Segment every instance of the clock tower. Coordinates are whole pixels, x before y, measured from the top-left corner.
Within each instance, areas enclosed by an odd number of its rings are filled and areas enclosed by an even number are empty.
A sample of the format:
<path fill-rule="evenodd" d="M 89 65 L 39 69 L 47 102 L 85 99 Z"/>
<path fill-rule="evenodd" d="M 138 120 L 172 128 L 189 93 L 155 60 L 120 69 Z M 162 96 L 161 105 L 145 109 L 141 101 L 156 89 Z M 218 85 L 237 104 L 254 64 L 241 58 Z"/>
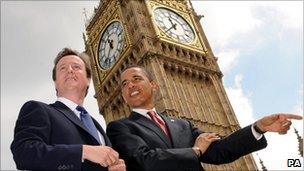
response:
<path fill-rule="evenodd" d="M 95 13 L 86 27 L 86 33 L 87 39 L 85 39 L 86 51 L 91 58 L 91 63 L 93 74 L 93 81 L 100 113 L 103 114 L 107 122 L 128 116 L 130 112 L 130 108 L 125 104 L 121 95 L 121 89 L 119 85 L 119 79 L 122 72 L 127 66 L 136 64 L 144 67 L 153 74 L 160 88 L 155 100 L 157 110 L 168 116 L 187 119 L 191 121 L 194 125 L 207 132 L 216 132 L 223 136 L 227 135 L 240 128 L 239 124 L 224 89 L 222 81 L 222 74 L 217 63 L 217 59 L 212 52 L 210 45 L 199 21 L 199 18 L 193 9 L 190 1 L 186 0 L 173 1 L 163 0 L 103 0 L 95 10 Z M 252 155 L 247 155 L 232 163 L 217 166 L 208 164 L 203 164 L 206 170 L 258 170 Z"/>

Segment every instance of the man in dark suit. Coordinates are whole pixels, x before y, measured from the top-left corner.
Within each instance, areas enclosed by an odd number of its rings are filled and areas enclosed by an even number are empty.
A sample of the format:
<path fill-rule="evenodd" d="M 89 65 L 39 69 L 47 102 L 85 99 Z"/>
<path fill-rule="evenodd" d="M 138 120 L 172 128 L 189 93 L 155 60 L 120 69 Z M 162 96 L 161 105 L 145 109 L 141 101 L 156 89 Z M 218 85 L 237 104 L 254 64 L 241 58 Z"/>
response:
<path fill-rule="evenodd" d="M 232 162 L 240 157 L 263 148 L 267 146 L 266 140 L 263 135 L 266 131 L 277 132 L 285 134 L 289 128 L 291 123 L 290 119 L 301 119 L 301 116 L 289 114 L 275 114 L 263 118 L 251 125 L 239 130 L 224 138 L 220 139 L 213 133 L 204 133 L 195 127 L 188 121 L 180 119 L 171 119 L 157 112 L 154 107 L 153 96 L 158 87 L 156 83 L 149 72 L 147 72 L 143 67 L 128 67 L 121 75 L 122 96 L 128 105 L 132 108 L 132 112 L 129 117 L 109 123 L 107 129 L 107 133 L 112 143 L 114 149 L 118 151 L 121 156 L 126 162 L 127 170 L 134 171 L 144 171 L 148 170 L 155 171 L 160 171 L 167 170 L 177 171 L 189 170 L 196 171 L 203 170 L 201 162 L 213 164 L 220 164 Z"/>
<path fill-rule="evenodd" d="M 14 139 L 11 145 L 13 156 L 18 169 L 27 170 L 81 170 L 100 171 L 104 170 L 121 171 L 125 170 L 125 164 L 116 151 L 111 148 L 111 144 L 102 127 L 88 113 L 83 107 L 83 102 L 88 90 L 91 76 L 91 71 L 87 56 L 71 49 L 65 48 L 57 55 L 54 61 L 53 78 L 58 99 L 55 103 L 50 105 L 36 101 L 30 101 L 24 104 L 20 112 L 15 126 Z"/>

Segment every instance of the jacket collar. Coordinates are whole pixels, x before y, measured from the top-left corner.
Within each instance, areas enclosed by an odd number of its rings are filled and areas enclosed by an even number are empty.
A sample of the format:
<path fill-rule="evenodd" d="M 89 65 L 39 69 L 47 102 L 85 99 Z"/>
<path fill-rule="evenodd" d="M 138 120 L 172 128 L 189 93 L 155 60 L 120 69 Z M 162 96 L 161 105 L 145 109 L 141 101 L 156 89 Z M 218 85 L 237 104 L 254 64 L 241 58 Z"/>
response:
<path fill-rule="evenodd" d="M 151 120 L 138 113 L 134 112 L 133 111 L 129 117 L 129 119 L 139 124 L 155 133 L 157 135 L 158 135 L 161 140 L 166 144 L 168 148 L 170 148 L 172 147 L 170 138 Z M 169 129 L 170 135 L 171 133 Z"/>
<path fill-rule="evenodd" d="M 72 122 L 79 127 L 88 133 L 94 139 L 96 144 L 99 144 L 99 142 L 91 135 L 87 129 L 83 124 L 81 121 L 75 114 L 71 109 L 61 102 L 59 101 L 54 102 L 56 103 L 51 104 L 49 104 L 55 108 L 55 109 L 61 113 L 66 117 Z M 98 130 L 103 136 L 105 140 L 105 142 L 107 146 L 111 145 L 111 144 L 103 129 L 102 128 L 94 118 L 92 116 L 92 119 L 95 125 Z"/>

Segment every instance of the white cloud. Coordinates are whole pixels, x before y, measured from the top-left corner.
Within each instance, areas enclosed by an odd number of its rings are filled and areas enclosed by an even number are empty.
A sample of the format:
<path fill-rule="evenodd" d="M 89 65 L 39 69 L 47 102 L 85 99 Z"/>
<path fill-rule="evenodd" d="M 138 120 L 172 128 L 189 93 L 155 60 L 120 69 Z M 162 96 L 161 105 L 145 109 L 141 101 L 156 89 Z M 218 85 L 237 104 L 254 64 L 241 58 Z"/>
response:
<path fill-rule="evenodd" d="M 226 88 L 227 93 L 235 113 L 242 128 L 243 127 L 253 123 L 254 121 L 252 103 L 251 105 L 250 96 L 252 95 L 245 95 L 243 90 L 242 87 L 242 75 L 236 75 L 235 77 L 234 84 L 234 85 L 235 86 Z"/>
<path fill-rule="evenodd" d="M 266 7 L 271 7 L 271 8 L 276 11 L 274 12 L 279 15 L 273 16 L 280 20 L 281 25 L 286 28 L 301 29 L 303 29 L 303 1 L 270 1 L 266 2 L 257 2 L 257 6 L 258 5 Z"/>
<path fill-rule="evenodd" d="M 237 49 L 230 49 L 232 50 L 223 51 L 217 54 L 215 54 L 218 58 L 218 63 L 222 72 L 225 74 L 226 73 L 237 64 L 237 58 L 239 58 L 239 50 Z"/>
<path fill-rule="evenodd" d="M 194 1 L 193 3 L 195 10 L 198 14 L 209 14 L 201 19 L 201 23 L 210 41 L 212 47 L 218 47 L 223 48 L 229 44 L 232 38 L 237 40 L 238 35 L 243 33 L 247 33 L 251 31 L 255 30 L 255 28 L 260 26 L 261 22 L 255 18 L 252 14 L 251 10 L 251 6 L 252 2 L 246 2 L 216 1 L 217 2 L 209 1 L 203 1 L 205 2 Z M 204 8 L 200 7 L 204 5 Z M 198 4 L 202 4 L 201 6 Z"/>
<path fill-rule="evenodd" d="M 301 29 L 303 30 L 303 1 L 297 1 L 299 2 L 295 2 L 295 4 L 286 4 L 284 7 L 280 6 L 278 8 L 283 14 L 283 18 L 282 18 L 284 25 L 284 26 L 292 28 Z"/>
<path fill-rule="evenodd" d="M 292 112 L 293 110 L 293 113 L 299 114 L 303 114 L 303 84 L 302 84 L 299 91 L 298 92 L 299 96 L 299 100 L 295 106 L 294 105 Z"/>
<path fill-rule="evenodd" d="M 201 19 L 201 23 L 213 51 L 216 56 L 225 58 L 226 61 L 219 61 L 220 65 L 227 62 L 234 64 L 233 60 L 237 60 L 239 58 L 226 59 L 233 53 L 237 52 L 240 57 L 244 57 L 246 53 L 251 53 L 272 40 L 278 38 L 283 42 L 290 35 L 299 35 L 299 29 L 303 30 L 303 2 L 295 1 L 292 2 L 288 1 L 243 1 L 245 2 L 237 1 L 202 1 L 204 2 L 194 1 L 192 3 L 195 10 L 198 14 L 206 16 Z M 225 71 L 229 71 L 225 67 L 221 67 Z"/>

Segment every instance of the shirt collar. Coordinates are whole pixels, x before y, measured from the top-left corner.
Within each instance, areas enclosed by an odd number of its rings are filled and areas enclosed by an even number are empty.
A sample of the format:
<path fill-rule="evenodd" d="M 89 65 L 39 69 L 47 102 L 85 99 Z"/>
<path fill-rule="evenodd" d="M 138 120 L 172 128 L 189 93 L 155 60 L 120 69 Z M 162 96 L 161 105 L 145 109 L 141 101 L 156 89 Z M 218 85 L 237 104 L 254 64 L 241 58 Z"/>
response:
<path fill-rule="evenodd" d="M 62 102 L 64 104 L 74 112 L 75 112 L 76 108 L 78 105 L 72 101 L 66 98 L 62 97 L 58 97 L 57 100 L 58 101 Z"/>
<path fill-rule="evenodd" d="M 136 108 L 132 109 L 132 111 L 140 114 L 150 119 L 150 116 L 146 113 L 149 111 L 155 111 L 153 112 L 157 113 L 155 108 L 149 110 L 145 109 Z"/>

